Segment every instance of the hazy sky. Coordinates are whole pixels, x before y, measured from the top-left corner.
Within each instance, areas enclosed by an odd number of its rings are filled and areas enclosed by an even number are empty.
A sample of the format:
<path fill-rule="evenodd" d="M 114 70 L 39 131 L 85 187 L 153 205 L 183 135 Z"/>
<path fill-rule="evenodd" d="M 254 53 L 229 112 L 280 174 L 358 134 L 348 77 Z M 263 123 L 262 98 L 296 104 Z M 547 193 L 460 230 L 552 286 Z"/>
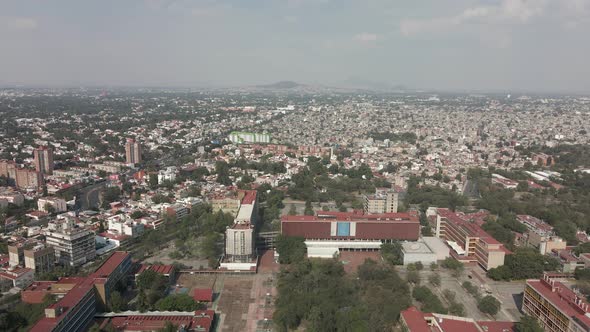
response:
<path fill-rule="evenodd" d="M 61 1 L 0 0 L 0 83 L 75 85 L 87 84 L 136 85 L 180 85 L 184 86 L 261 84 L 282 80 L 292 80 L 304 83 L 338 84 L 350 78 L 404 85 L 417 88 L 460 89 L 516 89 L 590 92 L 590 0 L 403 0 L 192 0 L 83 0 Z"/>

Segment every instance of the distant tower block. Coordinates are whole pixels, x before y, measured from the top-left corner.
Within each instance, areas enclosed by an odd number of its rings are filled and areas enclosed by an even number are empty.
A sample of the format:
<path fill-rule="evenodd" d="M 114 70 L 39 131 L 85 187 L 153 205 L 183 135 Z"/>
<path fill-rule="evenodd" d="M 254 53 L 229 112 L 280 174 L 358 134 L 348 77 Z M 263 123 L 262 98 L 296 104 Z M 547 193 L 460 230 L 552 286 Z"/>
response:
<path fill-rule="evenodd" d="M 39 148 L 35 149 L 33 153 L 34 157 L 34 161 L 36 169 L 36 171 L 45 174 L 51 175 L 53 171 L 54 166 L 53 157 L 53 152 L 51 148 L 47 146 L 40 146 Z"/>
<path fill-rule="evenodd" d="M 142 163 L 141 148 L 140 144 L 133 139 L 129 139 L 128 138 L 125 146 L 126 156 L 126 162 L 129 164 L 133 164 Z"/>

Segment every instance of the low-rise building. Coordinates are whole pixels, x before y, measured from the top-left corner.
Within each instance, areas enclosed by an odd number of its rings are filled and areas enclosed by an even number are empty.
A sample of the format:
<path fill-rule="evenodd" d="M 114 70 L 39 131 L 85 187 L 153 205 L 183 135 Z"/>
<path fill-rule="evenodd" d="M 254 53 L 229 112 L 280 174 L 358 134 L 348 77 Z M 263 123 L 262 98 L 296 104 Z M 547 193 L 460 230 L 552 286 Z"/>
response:
<path fill-rule="evenodd" d="M 564 250 L 566 247 L 566 241 L 555 235 L 554 229 L 552 226 L 537 218 L 529 215 L 518 215 L 517 220 L 528 228 L 520 241 L 522 245 L 538 248 L 540 253 L 544 255 L 550 253 L 554 250 Z"/>
<path fill-rule="evenodd" d="M 65 200 L 61 198 L 57 197 L 44 197 L 38 199 L 37 206 L 38 204 L 38 210 L 49 213 L 52 207 L 54 213 L 67 212 L 67 204 Z"/>
<path fill-rule="evenodd" d="M 2 206 L 5 207 L 8 203 L 13 204 L 18 206 L 22 206 L 24 203 L 24 195 L 8 187 L 0 187 L 0 204 L 2 204 L 2 200 L 3 201 L 7 204 Z"/>
<path fill-rule="evenodd" d="M 0 269 L 0 279 L 8 280 L 12 285 L 14 287 L 23 289 L 29 286 L 33 282 L 34 278 L 34 270 L 29 268 L 21 267 L 10 267 L 6 269 Z"/>

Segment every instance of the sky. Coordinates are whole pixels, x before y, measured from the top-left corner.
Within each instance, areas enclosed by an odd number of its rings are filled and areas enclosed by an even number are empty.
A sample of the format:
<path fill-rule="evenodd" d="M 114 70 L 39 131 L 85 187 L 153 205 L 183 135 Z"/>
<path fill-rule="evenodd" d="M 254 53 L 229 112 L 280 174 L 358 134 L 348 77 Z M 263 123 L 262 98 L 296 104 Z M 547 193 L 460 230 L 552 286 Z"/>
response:
<path fill-rule="evenodd" d="M 203 87 L 208 86 L 245 86 L 289 80 L 301 83 L 339 86 L 369 81 L 420 89 L 457 90 L 509 90 L 567 92 L 590 92 L 590 0 L 220 0 L 105 0 L 95 1 L 65 0 L 0 0 L 0 84 L 58 85 L 165 86 Z"/>

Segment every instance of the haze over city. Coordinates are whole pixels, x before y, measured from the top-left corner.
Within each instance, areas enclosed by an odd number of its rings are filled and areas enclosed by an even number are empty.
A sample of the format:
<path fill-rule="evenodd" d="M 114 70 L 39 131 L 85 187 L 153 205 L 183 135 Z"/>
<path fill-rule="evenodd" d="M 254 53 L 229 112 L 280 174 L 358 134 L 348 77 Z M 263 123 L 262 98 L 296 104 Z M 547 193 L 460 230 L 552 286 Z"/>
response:
<path fill-rule="evenodd" d="M 0 2 L 0 37 L 2 44 L 0 67 L 0 85 L 22 85 L 78 86 L 83 85 L 136 86 L 228 87 L 264 84 L 285 80 L 306 84 L 345 87 L 389 88 L 401 85 L 412 89 L 501 91 L 586 92 L 590 90 L 590 67 L 587 62 L 590 46 L 586 41 L 590 25 L 590 0 L 551 1 L 547 0 L 450 1 L 322 0 L 179 1 L 167 0 L 95 1 L 25 1 Z"/>
<path fill-rule="evenodd" d="M 202 0 L 0 1 L 0 331 L 24 332 L 590 332 L 590 43 L 590 0 Z"/>

